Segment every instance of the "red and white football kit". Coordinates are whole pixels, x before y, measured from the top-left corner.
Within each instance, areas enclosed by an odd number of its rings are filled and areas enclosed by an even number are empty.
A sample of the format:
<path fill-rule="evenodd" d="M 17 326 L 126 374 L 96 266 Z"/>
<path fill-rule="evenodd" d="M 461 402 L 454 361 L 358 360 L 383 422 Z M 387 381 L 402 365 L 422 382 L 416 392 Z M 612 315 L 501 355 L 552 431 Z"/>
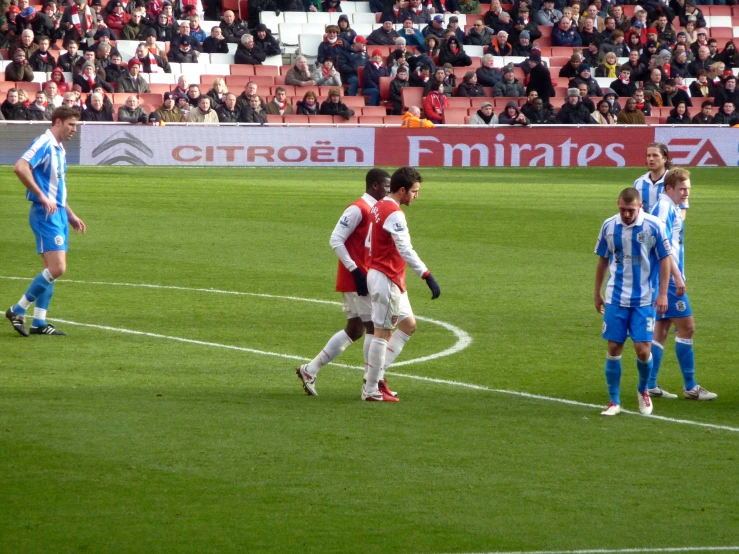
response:
<path fill-rule="evenodd" d="M 405 216 L 397 202 L 389 197 L 377 202 L 370 212 L 371 236 L 368 282 L 372 305 L 372 321 L 377 328 L 391 329 L 401 320 L 413 315 L 406 291 L 405 269 L 407 264 L 420 277 L 425 278 L 430 272 L 413 249 Z"/>
<path fill-rule="evenodd" d="M 365 193 L 361 198 L 349 205 L 343 213 L 331 235 L 330 245 L 339 259 L 336 282 L 336 292 L 343 292 L 343 309 L 348 319 L 359 317 L 365 322 L 370 321 L 371 313 L 371 305 L 369 296 L 362 297 L 357 295 L 355 282 L 351 272 L 358 267 L 366 274 L 368 270 L 368 260 L 369 248 L 368 235 L 370 224 L 370 211 L 377 201 L 371 196 Z"/>

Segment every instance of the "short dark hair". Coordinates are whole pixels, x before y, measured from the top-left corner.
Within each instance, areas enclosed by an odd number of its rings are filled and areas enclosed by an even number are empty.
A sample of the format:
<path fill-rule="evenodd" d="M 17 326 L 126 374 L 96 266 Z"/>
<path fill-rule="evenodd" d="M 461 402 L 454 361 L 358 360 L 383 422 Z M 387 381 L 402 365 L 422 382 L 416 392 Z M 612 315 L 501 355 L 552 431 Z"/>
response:
<path fill-rule="evenodd" d="M 707 101 L 702 102 L 701 107 L 701 109 L 708 107 L 712 108 L 713 107 L 713 103 L 712 102 L 707 100 Z"/>
<path fill-rule="evenodd" d="M 675 86 L 676 86 L 676 82 L 675 79 L 671 78 L 665 81 L 664 85 Z"/>
<path fill-rule="evenodd" d="M 81 116 L 80 112 L 72 108 L 61 106 L 62 107 L 55 108 L 51 115 L 52 126 L 57 122 L 55 121 L 61 119 L 62 123 L 69 119 L 79 119 Z"/>
<path fill-rule="evenodd" d="M 386 179 L 390 179 L 390 174 L 386 170 L 379 168 L 373 168 L 367 172 L 366 177 L 366 188 L 370 189 L 374 183 L 380 183 Z"/>
<path fill-rule="evenodd" d="M 402 188 L 408 190 L 417 182 L 419 183 L 423 181 L 422 177 L 418 171 L 414 168 L 409 166 L 404 166 L 396 170 L 391 177 L 391 185 L 390 189 L 391 193 L 397 192 Z"/>
<path fill-rule="evenodd" d="M 639 192 L 636 188 L 632 187 L 627 188 L 622 190 L 620 194 L 618 199 L 623 202 L 627 204 L 631 204 L 634 202 L 641 202 L 641 196 Z"/>

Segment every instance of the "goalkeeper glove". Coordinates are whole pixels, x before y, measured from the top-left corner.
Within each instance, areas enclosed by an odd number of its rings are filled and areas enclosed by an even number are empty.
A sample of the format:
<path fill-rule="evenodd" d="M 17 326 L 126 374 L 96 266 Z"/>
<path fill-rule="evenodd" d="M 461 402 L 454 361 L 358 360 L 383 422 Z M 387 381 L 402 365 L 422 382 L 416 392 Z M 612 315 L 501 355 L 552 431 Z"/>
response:
<path fill-rule="evenodd" d="M 438 284 L 430 272 L 429 272 L 425 278 L 425 280 L 429 288 L 432 292 L 432 300 L 437 298 L 440 296 L 441 292 L 440 288 Z"/>
<path fill-rule="evenodd" d="M 357 291 L 358 296 L 366 296 L 369 294 L 366 275 L 361 269 L 357 268 L 351 271 L 355 284 Z"/>

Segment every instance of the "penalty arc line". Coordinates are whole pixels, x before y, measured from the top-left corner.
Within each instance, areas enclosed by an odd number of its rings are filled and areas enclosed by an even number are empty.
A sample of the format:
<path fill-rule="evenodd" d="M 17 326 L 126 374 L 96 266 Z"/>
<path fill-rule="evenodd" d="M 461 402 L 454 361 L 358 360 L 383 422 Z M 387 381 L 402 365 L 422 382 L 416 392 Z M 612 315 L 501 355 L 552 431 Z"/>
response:
<path fill-rule="evenodd" d="M 604 549 L 564 550 L 532 551 L 494 551 L 478 554 L 608 554 L 671 553 L 696 552 L 734 552 L 739 551 L 739 546 L 719 546 L 715 547 L 675 547 L 653 548 Z"/>
<path fill-rule="evenodd" d="M 389 371 L 388 375 L 411 379 L 419 381 L 520 397 L 532 400 L 552 402 L 574 406 L 592 408 L 600 410 L 603 406 L 577 401 L 523 392 L 492 388 L 468 383 Z M 203 346 L 215 347 L 299 361 L 308 361 L 309 359 L 294 355 L 278 353 L 236 346 L 132 330 L 99 325 L 75 322 L 56 318 L 48 318 L 62 323 L 103 330 L 175 341 Z M 340 305 L 339 302 L 255 293 L 160 285 L 64 280 L 71 283 L 163 289 L 236 295 L 300 301 L 331 305 Z M 463 346 L 459 345 L 464 342 L 461 338 L 456 344 L 443 352 L 395 364 L 393 367 L 439 358 L 466 348 L 472 339 L 463 331 L 450 324 L 416 316 L 417 319 L 436 323 L 452 330 L 456 329 L 469 339 Z M 643 416 L 668 422 L 739 433 L 739 428 L 656 415 Z M 330 365 L 355 370 L 363 370 L 363 367 L 331 362 Z M 28 278 L 0 276 L 0 279 L 19 280 L 28 280 Z M 622 409 L 622 413 L 633 415 L 642 415 L 634 411 Z"/>

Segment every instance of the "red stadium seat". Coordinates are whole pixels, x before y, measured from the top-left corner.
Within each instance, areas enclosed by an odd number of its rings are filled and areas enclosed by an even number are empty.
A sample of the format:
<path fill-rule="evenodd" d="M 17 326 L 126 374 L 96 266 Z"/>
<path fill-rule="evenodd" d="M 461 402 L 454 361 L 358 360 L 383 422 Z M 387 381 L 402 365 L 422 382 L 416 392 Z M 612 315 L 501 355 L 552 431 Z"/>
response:
<path fill-rule="evenodd" d="M 257 65 L 253 66 L 254 74 L 258 76 L 279 76 L 279 71 L 277 66 L 263 65 Z M 233 69 L 234 65 L 231 66 Z"/>
<path fill-rule="evenodd" d="M 365 106 L 361 108 L 360 107 L 362 116 L 368 116 L 383 117 L 387 115 L 387 112 L 385 108 L 381 106 Z"/>
<path fill-rule="evenodd" d="M 382 125 L 384 122 L 384 117 L 372 116 L 360 116 L 358 119 L 359 124 L 363 124 Z"/>
<path fill-rule="evenodd" d="M 423 99 L 423 88 L 419 87 L 406 87 L 402 89 L 401 94 L 403 103 L 403 107 L 406 109 L 411 106 L 415 106 L 422 107 Z"/>
<path fill-rule="evenodd" d="M 390 116 L 385 116 L 384 119 L 384 123 L 387 125 L 400 125 L 402 122 L 402 116 L 394 115 Z"/>
<path fill-rule="evenodd" d="M 278 114 L 268 114 L 267 117 L 267 122 L 271 124 L 279 124 L 283 123 L 283 116 L 282 116 Z"/>
<path fill-rule="evenodd" d="M 30 92 L 34 93 L 41 90 L 41 83 L 31 82 L 15 82 L 15 88 L 24 90 L 30 93 Z"/>
<path fill-rule="evenodd" d="M 554 46 L 550 49 L 552 50 L 552 56 L 557 57 L 566 57 L 568 61 L 571 56 L 573 52 L 573 47 L 560 47 Z"/>
<path fill-rule="evenodd" d="M 239 18 L 245 21 L 249 20 L 248 19 L 248 0 L 239 0 Z"/>
<path fill-rule="evenodd" d="M 392 77 L 380 77 L 380 93 L 382 100 L 389 101 L 390 84 L 393 79 Z"/>
<path fill-rule="evenodd" d="M 230 71 L 231 75 L 254 75 L 255 66 L 247 64 L 230 64 Z"/>
<path fill-rule="evenodd" d="M 334 117 L 329 115 L 319 115 L 315 116 L 308 116 L 309 123 L 314 124 L 330 124 L 334 123 Z"/>
<path fill-rule="evenodd" d="M 357 110 L 365 107 L 365 101 L 363 96 L 342 96 L 342 102 L 348 107 L 357 111 Z"/>
<path fill-rule="evenodd" d="M 445 108 L 443 111 L 443 124 L 464 124 L 464 119 L 467 115 L 467 108 Z"/>
<path fill-rule="evenodd" d="M 283 118 L 285 123 L 292 124 L 301 124 L 308 125 L 309 121 L 308 116 L 302 115 L 284 115 Z"/>
<path fill-rule="evenodd" d="M 555 109 L 559 110 L 564 104 L 567 98 L 563 97 L 550 97 L 550 103 Z"/>
<path fill-rule="evenodd" d="M 472 115 L 467 115 L 469 116 L 465 116 L 464 120 L 464 124 L 469 126 Z"/>
<path fill-rule="evenodd" d="M 733 39 L 733 29 L 730 27 L 712 27 L 710 30 L 710 38 L 714 38 L 722 41 L 726 40 L 727 41 Z"/>
<path fill-rule="evenodd" d="M 731 16 L 731 6 L 721 6 L 717 5 L 705 6 L 701 5 L 700 8 L 704 11 L 704 15 L 719 16 Z"/>
<path fill-rule="evenodd" d="M 467 97 L 453 97 L 448 99 L 450 109 L 451 108 L 464 108 L 466 109 L 470 107 L 470 99 Z"/>
<path fill-rule="evenodd" d="M 539 31 L 542 35 L 542 37 L 551 37 L 554 26 L 541 26 L 541 25 L 537 27 Z"/>
<path fill-rule="evenodd" d="M 470 110 L 476 111 L 480 108 L 483 103 L 488 102 L 492 103 L 494 106 L 494 98 L 490 97 L 477 97 L 473 98 L 470 98 L 471 106 Z"/>

